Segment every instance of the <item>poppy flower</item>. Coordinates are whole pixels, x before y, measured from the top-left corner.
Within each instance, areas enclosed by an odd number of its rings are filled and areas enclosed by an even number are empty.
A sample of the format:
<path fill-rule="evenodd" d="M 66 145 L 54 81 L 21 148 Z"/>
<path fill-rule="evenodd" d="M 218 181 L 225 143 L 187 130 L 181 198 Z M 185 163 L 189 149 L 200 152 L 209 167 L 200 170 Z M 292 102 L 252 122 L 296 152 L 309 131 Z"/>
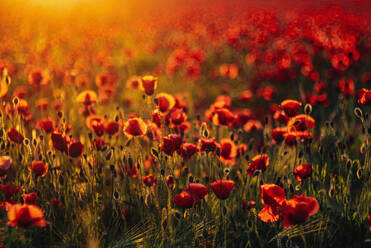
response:
<path fill-rule="evenodd" d="M 43 119 L 37 122 L 37 126 L 42 130 L 46 132 L 46 133 L 50 133 L 54 131 L 54 121 L 49 119 Z"/>
<path fill-rule="evenodd" d="M 8 171 L 12 164 L 12 158 L 8 156 L 0 156 L 0 178 L 8 173 Z"/>
<path fill-rule="evenodd" d="M 244 209 L 250 210 L 256 206 L 256 202 L 252 200 L 247 202 L 248 201 L 244 200 L 242 202 L 242 206 L 244 210 L 246 210 Z"/>
<path fill-rule="evenodd" d="M 300 181 L 304 180 L 310 177 L 311 177 L 312 173 L 312 165 L 310 164 L 301 164 L 296 167 L 294 171 L 294 175 L 295 175 L 297 180 Z"/>
<path fill-rule="evenodd" d="M 281 108 L 285 113 L 288 117 L 292 117 L 296 115 L 299 109 L 302 105 L 302 103 L 298 101 L 289 99 L 281 102 L 280 106 Z"/>
<path fill-rule="evenodd" d="M 172 109 L 175 105 L 175 100 L 173 96 L 169 94 L 165 93 L 160 93 L 156 95 L 155 99 L 157 106 L 158 104 L 159 110 L 163 113 L 164 113 Z"/>
<path fill-rule="evenodd" d="M 82 143 L 79 140 L 73 139 L 69 142 L 68 147 L 67 154 L 72 157 L 74 157 L 74 158 L 79 156 L 83 153 L 84 149 L 84 147 Z"/>
<path fill-rule="evenodd" d="M 35 69 L 28 74 L 28 84 L 31 86 L 35 87 L 44 86 L 48 84 L 50 78 L 48 72 L 44 70 L 36 69 Z"/>
<path fill-rule="evenodd" d="M 7 223 L 8 226 L 16 226 L 23 227 L 36 226 L 45 227 L 46 225 L 46 220 L 45 222 L 43 211 L 38 207 L 34 205 L 25 204 L 23 205 L 19 204 L 15 204 L 10 207 L 10 208 L 7 215 L 9 220 Z"/>
<path fill-rule="evenodd" d="M 101 151 L 104 149 L 102 148 L 109 145 L 108 143 L 103 140 L 105 139 L 99 138 L 98 138 L 96 139 L 92 142 L 93 146 L 98 150 L 96 151 Z"/>
<path fill-rule="evenodd" d="M 37 195 L 37 193 L 33 192 L 32 193 L 26 194 L 23 195 L 24 203 L 24 204 L 35 205 L 36 205 Z"/>
<path fill-rule="evenodd" d="M 354 81 L 351 79 L 342 78 L 339 82 L 337 86 L 337 87 L 341 94 L 343 94 L 344 97 L 348 97 L 354 95 L 355 92 L 355 88 Z"/>
<path fill-rule="evenodd" d="M 9 140 L 19 144 L 22 143 L 24 138 L 22 134 L 21 134 L 14 128 L 9 128 L 7 132 L 7 136 Z"/>
<path fill-rule="evenodd" d="M 235 116 L 234 120 L 233 121 L 230 125 L 230 127 L 234 128 L 238 128 L 242 127 L 251 119 L 252 115 L 251 111 L 248 109 L 242 109 L 240 110 L 234 110 L 233 113 Z"/>
<path fill-rule="evenodd" d="M 103 117 L 96 115 L 90 115 L 86 120 L 86 124 L 90 129 L 94 131 L 97 136 L 99 137 L 103 136 L 104 132 L 104 124 L 105 120 Z"/>
<path fill-rule="evenodd" d="M 250 120 L 246 122 L 243 128 L 245 132 L 249 133 L 250 132 L 259 130 L 263 129 L 263 127 L 260 121 L 256 120 Z"/>
<path fill-rule="evenodd" d="M 363 88 L 363 89 L 360 90 L 360 94 L 358 96 L 358 102 L 359 104 L 364 105 L 370 106 L 371 104 L 371 90 Z"/>
<path fill-rule="evenodd" d="M 171 127 L 176 133 L 185 134 L 189 132 L 187 131 L 189 131 L 191 127 L 191 123 L 187 121 L 186 121 L 184 122 L 183 122 L 178 125 L 172 124 Z"/>
<path fill-rule="evenodd" d="M 219 95 L 215 100 L 213 106 L 216 109 L 224 108 L 228 109 L 231 105 L 232 99 L 230 96 L 226 95 Z"/>
<path fill-rule="evenodd" d="M 220 66 L 219 69 L 220 76 L 227 77 L 231 79 L 233 79 L 237 77 L 238 75 L 239 69 L 237 65 L 233 64 L 224 64 Z"/>
<path fill-rule="evenodd" d="M 146 95 L 150 96 L 153 95 L 154 91 L 157 87 L 157 82 L 158 78 L 150 75 L 146 75 L 146 76 L 141 77 L 140 82 L 140 89 L 144 91 Z"/>
<path fill-rule="evenodd" d="M 97 95 L 94 91 L 90 90 L 85 90 L 78 95 L 76 99 L 77 103 L 82 104 L 88 106 L 97 103 L 97 99 L 98 99 Z"/>
<path fill-rule="evenodd" d="M 18 103 L 16 104 L 16 108 L 19 114 L 23 115 L 21 116 L 25 116 L 29 115 L 30 105 L 26 100 L 22 99 L 18 99 Z"/>
<path fill-rule="evenodd" d="M 179 154 L 183 157 L 184 160 L 186 160 L 190 159 L 193 155 L 199 151 L 198 147 L 194 144 L 190 143 L 182 143 L 181 148 L 177 150 Z"/>
<path fill-rule="evenodd" d="M 184 113 L 183 109 L 180 108 L 176 108 L 172 110 L 170 115 L 171 121 L 173 124 L 178 125 L 186 121 L 187 120 L 187 116 L 186 113 Z"/>
<path fill-rule="evenodd" d="M 284 200 L 280 208 L 280 212 L 283 219 L 283 227 L 286 228 L 296 224 L 304 223 L 310 216 L 316 214 L 319 209 L 319 205 L 316 199 L 312 197 L 305 197 L 304 194 L 300 196 L 294 194 L 292 199 Z"/>
<path fill-rule="evenodd" d="M 177 207 L 182 208 L 190 208 L 192 207 L 194 202 L 193 199 L 192 194 L 187 191 L 182 191 L 182 192 L 174 196 L 174 202 Z"/>
<path fill-rule="evenodd" d="M 252 161 L 249 163 L 247 171 L 250 176 L 254 176 L 255 171 L 259 170 L 263 172 L 264 172 L 269 165 L 269 158 L 267 154 L 259 154 L 252 158 Z"/>
<path fill-rule="evenodd" d="M 156 181 L 153 175 L 151 174 L 148 175 L 143 177 L 143 182 L 147 187 L 151 187 L 154 186 Z"/>
<path fill-rule="evenodd" d="M 140 118 L 130 118 L 129 121 L 128 119 L 124 125 L 123 130 L 126 136 L 128 136 L 128 138 L 136 137 L 140 137 L 146 134 L 147 130 L 147 127 L 143 120 Z"/>
<path fill-rule="evenodd" d="M 281 142 L 284 138 L 284 135 L 287 131 L 287 127 L 279 127 L 272 129 L 271 133 L 272 137 L 277 143 Z"/>
<path fill-rule="evenodd" d="M 225 165 L 232 166 L 235 164 L 235 159 L 237 155 L 237 148 L 233 141 L 229 139 L 222 139 L 220 145 L 220 154 L 219 158 Z"/>
<path fill-rule="evenodd" d="M 274 112 L 273 119 L 277 122 L 282 124 L 286 124 L 288 122 L 290 118 L 288 117 L 284 111 L 280 111 L 278 110 Z"/>
<path fill-rule="evenodd" d="M 289 132 L 290 131 L 301 131 L 313 129 L 315 126 L 315 121 L 311 116 L 303 114 L 301 114 L 291 118 L 288 123 Z"/>
<path fill-rule="evenodd" d="M 44 177 L 48 171 L 49 166 L 48 164 L 41 161 L 33 161 L 30 165 L 29 163 L 28 169 L 32 172 L 37 176 L 39 176 Z"/>
<path fill-rule="evenodd" d="M 63 152 L 67 151 L 68 145 L 67 147 L 68 142 L 68 138 L 64 134 L 57 131 L 53 131 L 51 135 L 52 146 L 56 149 Z"/>
<path fill-rule="evenodd" d="M 104 131 L 108 134 L 112 136 L 114 136 L 118 134 L 120 130 L 120 124 L 118 122 L 111 120 L 107 121 L 106 122 L 104 125 Z"/>
<path fill-rule="evenodd" d="M 211 138 L 207 139 L 208 138 L 203 138 L 199 140 L 199 148 L 201 152 L 215 152 L 219 145 L 216 141 L 215 138 Z"/>
<path fill-rule="evenodd" d="M 234 181 L 232 180 L 218 180 L 210 184 L 211 187 L 213 191 L 218 198 L 223 200 L 228 198 L 234 186 Z"/>
<path fill-rule="evenodd" d="M 12 198 L 14 194 L 18 193 L 21 189 L 21 187 L 17 187 L 12 185 L 7 185 L 9 184 L 4 185 L 0 184 L 0 189 L 1 191 L 4 195 L 7 202 L 13 203 L 13 202 Z"/>
<path fill-rule="evenodd" d="M 264 207 L 258 214 L 258 217 L 264 222 L 269 222 L 269 223 L 278 221 L 279 217 L 278 210 L 279 208 L 285 200 L 286 198 L 285 193 L 283 189 L 277 185 L 273 184 L 263 184 L 265 185 L 261 185 L 261 200 Z"/>
<path fill-rule="evenodd" d="M 204 185 L 200 183 L 190 183 L 187 189 L 187 190 L 191 195 L 193 199 L 194 203 L 195 204 L 199 204 L 204 197 L 208 194 L 208 188 Z"/>
<path fill-rule="evenodd" d="M 171 134 L 163 138 L 161 146 L 161 150 L 167 155 L 172 156 L 175 151 L 179 149 L 182 143 L 182 139 L 181 135 L 177 134 Z"/>
<path fill-rule="evenodd" d="M 139 89 L 140 85 L 140 77 L 136 76 L 133 76 L 129 78 L 126 83 L 126 87 L 130 89 Z"/>
<path fill-rule="evenodd" d="M 225 108 L 219 108 L 221 109 L 216 109 L 212 118 L 213 123 L 217 126 L 222 126 L 220 125 L 228 126 L 233 121 L 235 117 L 234 115 L 229 109 Z"/>
<path fill-rule="evenodd" d="M 238 96 L 238 100 L 242 102 L 248 102 L 252 99 L 253 95 L 252 91 L 248 90 L 245 90 L 241 92 Z"/>

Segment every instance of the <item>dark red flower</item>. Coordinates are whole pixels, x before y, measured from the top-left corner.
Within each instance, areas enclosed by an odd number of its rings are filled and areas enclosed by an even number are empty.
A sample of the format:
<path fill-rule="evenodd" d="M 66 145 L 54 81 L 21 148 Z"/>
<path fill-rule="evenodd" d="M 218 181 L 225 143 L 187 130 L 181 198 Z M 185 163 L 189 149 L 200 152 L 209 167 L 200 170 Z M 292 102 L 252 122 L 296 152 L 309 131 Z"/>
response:
<path fill-rule="evenodd" d="M 175 195 L 174 200 L 175 205 L 180 208 L 190 208 L 192 207 L 194 202 L 193 199 L 192 195 L 187 191 L 183 191 L 179 194 Z"/>
<path fill-rule="evenodd" d="M 273 184 L 263 184 L 265 185 L 261 185 L 261 200 L 264 207 L 259 213 L 258 216 L 263 222 L 274 222 L 278 221 L 279 217 L 278 210 L 279 208 L 285 200 L 286 198 L 285 193 L 283 189 L 277 185 Z"/>
<path fill-rule="evenodd" d="M 195 204 L 199 204 L 204 197 L 208 194 L 208 188 L 204 185 L 200 183 L 190 183 L 188 188 L 187 190 L 191 195 L 193 199 L 194 203 Z"/>
<path fill-rule="evenodd" d="M 279 110 L 275 111 L 275 112 L 273 116 L 273 119 L 277 122 L 282 124 L 286 124 L 289 120 L 290 118 L 286 115 L 284 111 L 280 111 Z"/>
<path fill-rule="evenodd" d="M 223 125 L 226 126 L 230 125 L 233 121 L 235 117 L 234 115 L 229 109 L 225 108 L 219 108 L 221 109 L 216 109 L 215 111 L 212 119 L 214 124 L 217 126 Z"/>
<path fill-rule="evenodd" d="M 22 134 L 21 134 L 14 128 L 9 128 L 7 132 L 7 136 L 9 140 L 19 144 L 22 143 L 24 138 Z"/>
<path fill-rule="evenodd" d="M 234 181 L 232 180 L 218 180 L 210 184 L 211 187 L 213 191 L 218 198 L 223 200 L 228 198 L 234 186 Z"/>
<path fill-rule="evenodd" d="M 147 95 L 153 95 L 154 92 L 157 87 L 157 77 L 152 76 L 148 75 L 146 76 L 141 77 L 140 83 L 140 87 L 146 94 Z"/>
<path fill-rule="evenodd" d="M 108 146 L 108 142 L 107 144 L 102 138 L 99 138 L 97 139 L 92 142 L 94 147 L 99 151 L 102 151 L 103 149 L 103 147 Z"/>
<path fill-rule="evenodd" d="M 45 119 L 41 120 L 37 122 L 37 126 L 44 131 L 48 133 L 50 133 L 54 131 L 54 121 L 49 119 Z"/>
<path fill-rule="evenodd" d="M 301 131 L 313 129 L 315 126 L 315 121 L 311 116 L 303 114 L 301 114 L 291 118 L 288 123 L 288 127 L 290 132 L 293 131 Z"/>
<path fill-rule="evenodd" d="M 171 111 L 171 113 L 170 118 L 172 123 L 176 125 L 178 125 L 186 121 L 187 120 L 187 116 L 186 113 L 184 113 L 183 109 L 179 108 L 176 108 Z"/>
<path fill-rule="evenodd" d="M 215 152 L 219 145 L 215 140 L 215 138 L 211 138 L 207 139 L 208 138 L 203 138 L 199 140 L 199 148 L 201 152 Z"/>
<path fill-rule="evenodd" d="M 151 187 L 154 186 L 156 181 L 153 175 L 151 174 L 148 175 L 143 177 L 143 182 L 147 187 Z"/>
<path fill-rule="evenodd" d="M 284 139 L 284 135 L 287 131 L 287 127 L 278 127 L 273 129 L 272 128 L 271 135 L 272 133 L 272 138 L 278 143 L 282 141 Z"/>
<path fill-rule="evenodd" d="M 182 143 L 182 139 L 181 135 L 177 134 L 171 134 L 163 138 L 161 146 L 161 150 L 167 155 L 172 156 L 175 151 L 179 149 Z"/>
<path fill-rule="evenodd" d="M 39 176 L 44 177 L 48 171 L 49 166 L 48 164 L 41 161 L 33 161 L 30 165 L 29 163 L 28 169 L 37 176 Z"/>
<path fill-rule="evenodd" d="M 199 151 L 198 147 L 194 144 L 190 143 L 183 143 L 178 151 L 178 153 L 182 156 L 184 160 L 186 160 L 190 159 L 193 155 Z"/>
<path fill-rule="evenodd" d="M 138 118 L 132 118 L 128 120 L 127 120 L 123 128 L 123 130 L 126 136 L 130 137 L 128 138 L 134 137 L 138 137 L 143 136 L 146 134 L 147 130 L 147 126 L 142 119 Z"/>
<path fill-rule="evenodd" d="M 7 156 L 0 156 L 0 178 L 8 173 L 8 171 L 12 164 L 13 163 L 11 157 Z"/>
<path fill-rule="evenodd" d="M 280 212 L 283 219 L 283 227 L 286 228 L 296 224 L 304 223 L 310 216 L 316 214 L 319 209 L 319 205 L 316 199 L 312 197 L 305 197 L 304 194 L 300 196 L 294 194 L 292 199 L 284 200 L 280 208 Z"/>
<path fill-rule="evenodd" d="M 164 113 L 172 109 L 175 105 L 175 100 L 173 96 L 169 94 L 165 93 L 160 93 L 155 97 L 155 101 L 156 101 L 160 111 L 163 113 Z"/>
<path fill-rule="evenodd" d="M 119 123 L 115 121 L 111 120 L 107 121 L 106 122 L 104 125 L 104 131 L 108 134 L 112 136 L 114 136 L 118 134 L 121 128 Z"/>
<path fill-rule="evenodd" d="M 233 141 L 229 139 L 222 139 L 220 145 L 220 154 L 219 158 L 225 165 L 232 166 L 235 164 L 235 159 L 237 156 L 237 148 Z"/>
<path fill-rule="evenodd" d="M 340 92 L 345 96 L 343 97 L 348 97 L 354 95 L 355 91 L 355 88 L 354 81 L 351 79 L 342 78 L 338 84 L 337 87 Z"/>
<path fill-rule="evenodd" d="M 304 180 L 310 177 L 311 177 L 312 173 L 312 165 L 310 164 L 301 164 L 296 167 L 294 171 L 294 175 L 295 175 L 297 180 L 300 181 Z"/>
<path fill-rule="evenodd" d="M 84 147 L 82 143 L 78 140 L 74 139 L 72 139 L 68 145 L 68 149 L 67 151 L 68 155 L 72 157 L 76 157 L 80 156 L 83 152 L 84 151 Z"/>
<path fill-rule="evenodd" d="M 64 134 L 57 131 L 53 131 L 51 137 L 52 144 L 54 148 L 60 151 L 65 152 L 67 151 L 68 138 Z"/>
<path fill-rule="evenodd" d="M 86 124 L 90 129 L 94 131 L 97 136 L 99 137 L 103 136 L 104 132 L 104 125 L 105 119 L 102 117 L 95 115 L 90 115 L 86 120 Z"/>
<path fill-rule="evenodd" d="M 4 185 L 0 184 L 0 189 L 3 194 L 4 194 L 5 198 L 5 200 L 12 203 L 13 202 L 12 199 L 13 195 L 17 193 L 21 190 L 21 187 L 17 187 L 12 185 Z"/>
<path fill-rule="evenodd" d="M 296 115 L 297 115 L 299 109 L 302 105 L 302 103 L 298 101 L 289 99 L 281 102 L 280 106 L 281 108 L 285 113 L 288 117 L 292 117 Z"/>
<path fill-rule="evenodd" d="M 23 195 L 24 203 L 25 204 L 36 205 L 37 195 L 37 193 L 33 192 L 32 193 L 26 194 Z"/>
<path fill-rule="evenodd" d="M 264 172 L 269 165 L 269 158 L 267 154 L 259 154 L 252 158 L 252 160 L 248 166 L 248 170 L 247 171 L 250 176 L 254 176 L 255 171 L 259 170 L 262 172 Z"/>

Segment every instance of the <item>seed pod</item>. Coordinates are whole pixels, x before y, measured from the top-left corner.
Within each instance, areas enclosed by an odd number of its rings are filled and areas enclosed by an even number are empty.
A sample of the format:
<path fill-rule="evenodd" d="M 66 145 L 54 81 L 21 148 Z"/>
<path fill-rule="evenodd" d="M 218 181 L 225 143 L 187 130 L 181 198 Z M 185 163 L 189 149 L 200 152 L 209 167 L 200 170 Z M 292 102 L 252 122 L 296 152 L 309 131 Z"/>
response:
<path fill-rule="evenodd" d="M 159 155 L 156 149 L 152 148 L 151 150 L 151 154 L 155 157 L 158 158 L 159 156 Z"/>
<path fill-rule="evenodd" d="M 358 119 L 362 119 L 363 112 L 362 111 L 359 107 L 356 107 L 354 110 L 354 114 Z"/>
<path fill-rule="evenodd" d="M 306 104 L 304 108 L 304 111 L 306 115 L 310 115 L 312 111 L 312 105 L 310 104 Z"/>

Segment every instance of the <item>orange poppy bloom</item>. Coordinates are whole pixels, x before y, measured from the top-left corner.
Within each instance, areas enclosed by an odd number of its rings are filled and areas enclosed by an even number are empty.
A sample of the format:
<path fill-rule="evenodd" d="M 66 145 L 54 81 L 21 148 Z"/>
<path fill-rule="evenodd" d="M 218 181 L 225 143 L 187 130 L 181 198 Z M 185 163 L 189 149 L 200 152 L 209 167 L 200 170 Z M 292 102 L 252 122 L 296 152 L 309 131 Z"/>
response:
<path fill-rule="evenodd" d="M 365 105 L 370 106 L 371 104 L 371 90 L 363 88 L 364 89 L 361 89 L 359 94 L 358 97 L 358 103 L 362 105 Z"/>
<path fill-rule="evenodd" d="M 234 181 L 232 180 L 218 180 L 210 184 L 211 187 L 213 191 L 218 198 L 223 200 L 228 198 L 234 186 Z"/>
<path fill-rule="evenodd" d="M 312 165 L 310 164 L 301 164 L 296 167 L 294 171 L 294 175 L 295 175 L 297 180 L 300 181 L 301 181 L 310 177 L 311 177 L 312 173 Z"/>
<path fill-rule="evenodd" d="M 157 87 L 157 82 L 158 78 L 150 75 L 146 75 L 146 76 L 141 77 L 140 82 L 140 89 L 144 91 L 146 95 L 153 95 L 154 92 Z"/>
<path fill-rule="evenodd" d="M 311 116 L 303 114 L 301 114 L 291 118 L 288 123 L 289 132 L 290 131 L 301 131 L 313 129 L 315 126 L 315 121 Z"/>
<path fill-rule="evenodd" d="M 286 198 L 285 193 L 283 189 L 277 185 L 273 184 L 263 184 L 265 185 L 261 185 L 261 200 L 264 207 L 259 213 L 258 216 L 263 222 L 269 222 L 269 223 L 278 221 L 279 218 L 278 209 L 285 200 Z"/>
<path fill-rule="evenodd" d="M 216 126 L 218 126 L 222 125 L 227 126 L 230 124 L 231 124 L 235 117 L 234 115 L 229 109 L 225 108 L 219 108 L 221 109 L 216 109 L 212 118 L 213 122 Z"/>
<path fill-rule="evenodd" d="M 104 126 L 105 120 L 103 117 L 96 115 L 90 115 L 86 120 L 86 124 L 89 128 L 95 132 L 97 136 L 101 137 L 104 133 Z"/>
<path fill-rule="evenodd" d="M 160 93 L 155 97 L 155 101 L 156 101 L 160 111 L 164 113 L 172 109 L 175 105 L 175 100 L 173 96 L 169 94 L 165 93 Z"/>
<path fill-rule="evenodd" d="M 9 220 L 7 223 L 8 226 L 16 226 L 23 227 L 36 226 L 45 227 L 46 225 L 46 220 L 45 222 L 43 211 L 38 207 L 34 205 L 30 205 L 26 204 L 23 205 L 19 204 L 15 204 L 10 207 L 10 208 L 7 215 Z"/>
<path fill-rule="evenodd" d="M 284 200 L 280 208 L 280 212 L 283 219 L 283 227 L 286 228 L 296 224 L 304 223 L 310 216 L 316 214 L 319 209 L 319 205 L 316 199 L 312 197 L 305 197 L 304 194 L 300 196 L 294 194 L 292 199 Z"/>
<path fill-rule="evenodd" d="M 50 79 L 49 74 L 47 71 L 38 69 L 35 69 L 28 74 L 28 84 L 31 86 L 35 87 L 44 86 L 48 84 Z"/>
<path fill-rule="evenodd" d="M 281 102 L 280 106 L 281 108 L 285 113 L 288 117 L 292 117 L 296 115 L 299 109 L 302 105 L 302 103 L 298 101 L 289 99 Z"/>
<path fill-rule="evenodd" d="M 35 103 L 36 108 L 38 108 L 38 109 L 43 111 L 47 110 L 47 109 L 49 105 L 49 100 L 46 98 L 40 98 L 42 99 L 38 99 Z"/>
<path fill-rule="evenodd" d="M 187 120 L 187 116 L 183 109 L 181 108 L 176 108 L 172 110 L 170 116 L 171 122 L 176 125 L 179 125 Z"/>
<path fill-rule="evenodd" d="M 41 161 L 33 161 L 30 165 L 29 163 L 28 169 L 32 172 L 37 176 L 39 176 L 44 177 L 48 171 L 49 166 L 48 164 Z"/>
<path fill-rule="evenodd" d="M 67 151 L 68 137 L 63 134 L 63 133 L 57 131 L 53 131 L 55 132 L 52 132 L 51 137 L 52 146 L 56 149 L 63 152 Z"/>
<path fill-rule="evenodd" d="M 269 158 L 267 154 L 259 154 L 252 158 L 252 162 L 248 165 L 248 169 L 247 171 L 250 176 L 254 176 L 255 171 L 260 170 L 263 172 L 264 172 L 269 165 Z"/>
<path fill-rule="evenodd" d="M 220 154 L 219 158 L 225 165 L 232 166 L 235 164 L 235 159 L 237 155 L 237 148 L 233 141 L 229 139 L 222 139 L 220 145 Z"/>
<path fill-rule="evenodd" d="M 128 138 L 136 137 L 140 137 L 145 135 L 147 131 L 147 127 L 143 120 L 140 118 L 132 118 L 128 120 L 127 120 L 125 124 L 124 125 L 123 130 L 126 136 L 128 136 Z"/>
<path fill-rule="evenodd" d="M 114 136 L 118 134 L 120 130 L 120 124 L 118 122 L 111 120 L 107 121 L 106 121 L 104 125 L 104 129 L 106 133 L 112 136 Z"/>
<path fill-rule="evenodd" d="M 46 133 L 50 133 L 54 131 L 54 121 L 49 119 L 43 119 L 37 122 L 37 126 L 42 130 L 46 132 Z"/>
<path fill-rule="evenodd" d="M 90 90 L 86 90 L 80 93 L 79 94 L 76 99 L 77 103 L 85 105 L 91 105 L 97 103 L 97 99 L 98 99 L 97 95 L 94 91 Z"/>
<path fill-rule="evenodd" d="M 248 102 L 252 99 L 253 95 L 252 91 L 248 90 L 245 90 L 241 92 L 238 96 L 239 101 L 244 102 Z"/>
<path fill-rule="evenodd" d="M 248 121 L 247 121 L 243 128 L 244 128 L 244 131 L 248 133 L 254 131 L 261 130 L 263 127 L 260 121 L 256 120 L 250 120 Z"/>

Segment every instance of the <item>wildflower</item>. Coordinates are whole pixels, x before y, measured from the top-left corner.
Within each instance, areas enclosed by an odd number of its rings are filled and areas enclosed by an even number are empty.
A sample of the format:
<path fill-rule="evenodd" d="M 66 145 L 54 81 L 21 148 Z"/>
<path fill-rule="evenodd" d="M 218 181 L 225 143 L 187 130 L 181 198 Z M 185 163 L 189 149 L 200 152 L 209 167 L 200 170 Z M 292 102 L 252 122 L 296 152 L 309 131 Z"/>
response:
<path fill-rule="evenodd" d="M 216 110 L 215 111 L 215 112 L 212 119 L 214 124 L 218 126 L 225 125 L 223 126 L 228 126 L 234 119 L 235 117 L 231 111 L 226 108 L 221 108 Z"/>
<path fill-rule="evenodd" d="M 301 164 L 296 167 L 294 171 L 294 175 L 295 175 L 297 180 L 300 181 L 301 181 L 310 177 L 311 177 L 312 171 L 312 165 L 310 164 Z"/>
<path fill-rule="evenodd" d="M 36 226 L 45 227 L 46 225 L 46 220 L 45 222 L 43 211 L 38 207 L 34 205 L 25 204 L 23 205 L 19 204 L 15 204 L 10 207 L 10 208 L 8 212 L 8 216 L 9 222 L 8 220 L 7 225 L 12 226 L 27 227 L 32 226 Z"/>
<path fill-rule="evenodd" d="M 358 95 L 358 103 L 362 105 L 365 105 L 370 106 L 371 104 L 371 90 L 363 88 L 364 89 L 361 89 L 359 94 Z"/>
<path fill-rule="evenodd" d="M 304 114 L 300 114 L 291 118 L 288 123 L 289 132 L 290 131 L 301 131 L 313 129 L 315 126 L 315 120 L 310 116 Z"/>
<path fill-rule="evenodd" d="M 50 133 L 54 131 L 54 121 L 49 119 L 43 119 L 39 121 L 38 120 L 37 125 L 38 127 L 47 133 Z"/>
<path fill-rule="evenodd" d="M 273 184 L 263 184 L 265 185 L 261 185 L 261 200 L 264 207 L 259 213 L 258 216 L 263 222 L 274 222 L 278 221 L 279 217 L 278 209 L 286 199 L 285 193 L 283 189 L 277 185 Z"/>
<path fill-rule="evenodd" d="M 63 152 L 66 152 L 68 147 L 67 145 L 68 143 L 68 138 L 64 134 L 57 131 L 53 131 L 51 136 L 52 146 L 56 149 Z"/>
<path fill-rule="evenodd" d="M 30 165 L 29 163 L 28 169 L 32 172 L 37 176 L 39 176 L 44 177 L 48 171 L 49 166 L 48 164 L 41 161 L 33 161 Z"/>
<path fill-rule="evenodd" d="M 9 128 L 7 132 L 7 136 L 9 140 L 19 144 L 22 143 L 24 138 L 22 134 L 21 134 L 14 128 Z"/>
<path fill-rule="evenodd" d="M 352 96 L 355 92 L 355 88 L 354 81 L 351 79 L 342 78 L 338 84 L 337 87 L 340 92 L 341 93 L 346 97 Z"/>
<path fill-rule="evenodd" d="M 175 195 L 174 200 L 175 205 L 180 208 L 190 208 L 192 207 L 194 202 L 193 199 L 192 195 L 187 191 L 183 191 L 179 194 Z"/>
<path fill-rule="evenodd" d="M 250 120 L 248 121 L 247 121 L 243 128 L 244 128 L 244 131 L 248 133 L 254 131 L 261 130 L 263 127 L 260 121 L 256 120 Z"/>
<path fill-rule="evenodd" d="M 163 113 L 164 113 L 172 109 L 175 105 L 175 100 L 173 96 L 169 94 L 165 93 L 160 93 L 156 95 L 155 99 L 159 108 L 159 110 Z"/>
<path fill-rule="evenodd" d="M 171 134 L 163 138 L 161 146 L 161 150 L 167 155 L 172 156 L 175 151 L 179 149 L 182 143 L 182 139 L 181 135 L 177 134 Z"/>
<path fill-rule="evenodd" d="M 211 187 L 213 191 L 218 198 L 223 200 L 228 198 L 234 186 L 234 181 L 232 180 L 218 180 L 210 184 Z"/>
<path fill-rule="evenodd" d="M 86 120 L 86 124 L 90 129 L 94 131 L 96 135 L 100 137 L 103 136 L 104 132 L 104 124 L 105 120 L 103 117 L 96 115 L 90 115 Z"/>
<path fill-rule="evenodd" d="M 147 187 L 151 187 L 154 186 L 156 181 L 153 175 L 151 174 L 148 175 L 143 177 L 143 182 Z"/>
<path fill-rule="evenodd" d="M 205 185 L 198 183 L 190 183 L 187 190 L 191 195 L 193 199 L 194 203 L 195 204 L 199 204 L 202 199 L 208 194 L 208 189 Z"/>
<path fill-rule="evenodd" d="M 283 227 L 286 228 L 296 224 L 304 223 L 310 216 L 316 214 L 319 209 L 319 205 L 316 199 L 312 197 L 305 197 L 304 194 L 300 196 L 294 194 L 292 199 L 284 200 L 280 208 L 280 212 L 283 219 Z"/>
<path fill-rule="evenodd" d="M 140 77 L 136 76 L 133 76 L 129 78 L 126 83 L 126 87 L 130 89 L 139 89 L 140 85 Z"/>
<path fill-rule="evenodd" d="M 140 137 L 146 134 L 147 128 L 147 127 L 143 120 L 139 118 L 132 118 L 128 120 L 127 120 L 125 124 L 124 125 L 123 130 L 126 136 L 128 136 L 128 138 L 135 137 Z"/>
<path fill-rule="evenodd" d="M 186 113 L 184 113 L 183 109 L 179 108 L 176 108 L 172 110 L 170 116 L 172 124 L 179 125 L 187 120 L 187 116 Z"/>
<path fill-rule="evenodd" d="M 264 172 L 269 165 L 269 158 L 267 154 L 259 154 L 252 158 L 252 160 L 248 166 L 248 167 L 247 171 L 250 176 L 254 176 L 255 171 L 259 170 L 263 172 Z"/>
<path fill-rule="evenodd" d="M 23 195 L 24 203 L 24 204 L 35 205 L 36 205 L 37 195 L 37 193 L 33 192 L 32 193 L 26 194 Z"/>
<path fill-rule="evenodd" d="M 244 102 L 248 102 L 252 99 L 253 95 L 253 93 L 249 90 L 245 90 L 241 92 L 238 96 L 239 101 Z"/>
<path fill-rule="evenodd" d="M 67 154 L 72 157 L 76 157 L 80 156 L 83 152 L 84 151 L 84 147 L 82 143 L 78 140 L 74 139 L 72 139 L 68 145 L 68 147 Z"/>
<path fill-rule="evenodd" d="M 86 106 L 88 106 L 97 103 L 97 95 L 94 91 L 90 90 L 85 90 L 78 95 L 76 99 L 77 103 L 82 104 Z"/>
<path fill-rule="evenodd" d="M 13 162 L 12 163 L 12 158 L 8 156 L 0 156 L 0 178 L 8 173 L 8 171 L 11 166 Z"/>
<path fill-rule="evenodd" d="M 112 136 L 114 136 L 118 134 L 120 130 L 120 124 L 118 122 L 111 120 L 110 121 L 106 121 L 106 123 L 104 125 L 104 131 L 108 134 Z"/>
<path fill-rule="evenodd" d="M 48 84 L 49 82 L 49 75 L 47 71 L 38 69 L 34 69 L 36 70 L 31 71 L 28 76 L 28 84 L 31 86 L 35 87 L 44 86 Z"/>
<path fill-rule="evenodd" d="M 292 117 L 296 115 L 299 109 L 302 105 L 302 103 L 298 101 L 289 99 L 288 100 L 284 100 L 280 105 L 281 108 L 285 113 L 288 117 Z"/>
<path fill-rule="evenodd" d="M 144 91 L 146 95 L 150 96 L 153 95 L 154 91 L 157 87 L 157 77 L 151 76 L 152 75 L 147 75 L 142 77 L 141 76 L 140 83 L 140 88 Z"/>
<path fill-rule="evenodd" d="M 272 137 L 277 143 L 282 141 L 284 139 L 284 135 L 287 131 L 287 127 L 278 127 L 273 129 L 272 128 L 271 135 L 272 133 Z"/>
<path fill-rule="evenodd" d="M 175 181 L 174 176 L 170 175 L 169 174 L 166 178 L 166 183 L 169 188 L 170 189 L 174 189 L 175 185 Z"/>
<path fill-rule="evenodd" d="M 222 139 L 220 145 L 220 150 L 221 150 L 219 158 L 225 165 L 233 166 L 235 162 L 235 159 L 237 155 L 237 148 L 233 141 L 229 139 Z"/>
<path fill-rule="evenodd" d="M 201 138 L 199 142 L 199 148 L 201 152 L 215 152 L 219 145 L 215 140 L 215 138 L 205 139 L 207 138 Z"/>
<path fill-rule="evenodd" d="M 177 150 L 179 154 L 183 157 L 184 160 L 186 160 L 190 159 L 193 155 L 199 151 L 198 147 L 194 144 L 190 143 L 182 143 L 181 148 Z"/>

